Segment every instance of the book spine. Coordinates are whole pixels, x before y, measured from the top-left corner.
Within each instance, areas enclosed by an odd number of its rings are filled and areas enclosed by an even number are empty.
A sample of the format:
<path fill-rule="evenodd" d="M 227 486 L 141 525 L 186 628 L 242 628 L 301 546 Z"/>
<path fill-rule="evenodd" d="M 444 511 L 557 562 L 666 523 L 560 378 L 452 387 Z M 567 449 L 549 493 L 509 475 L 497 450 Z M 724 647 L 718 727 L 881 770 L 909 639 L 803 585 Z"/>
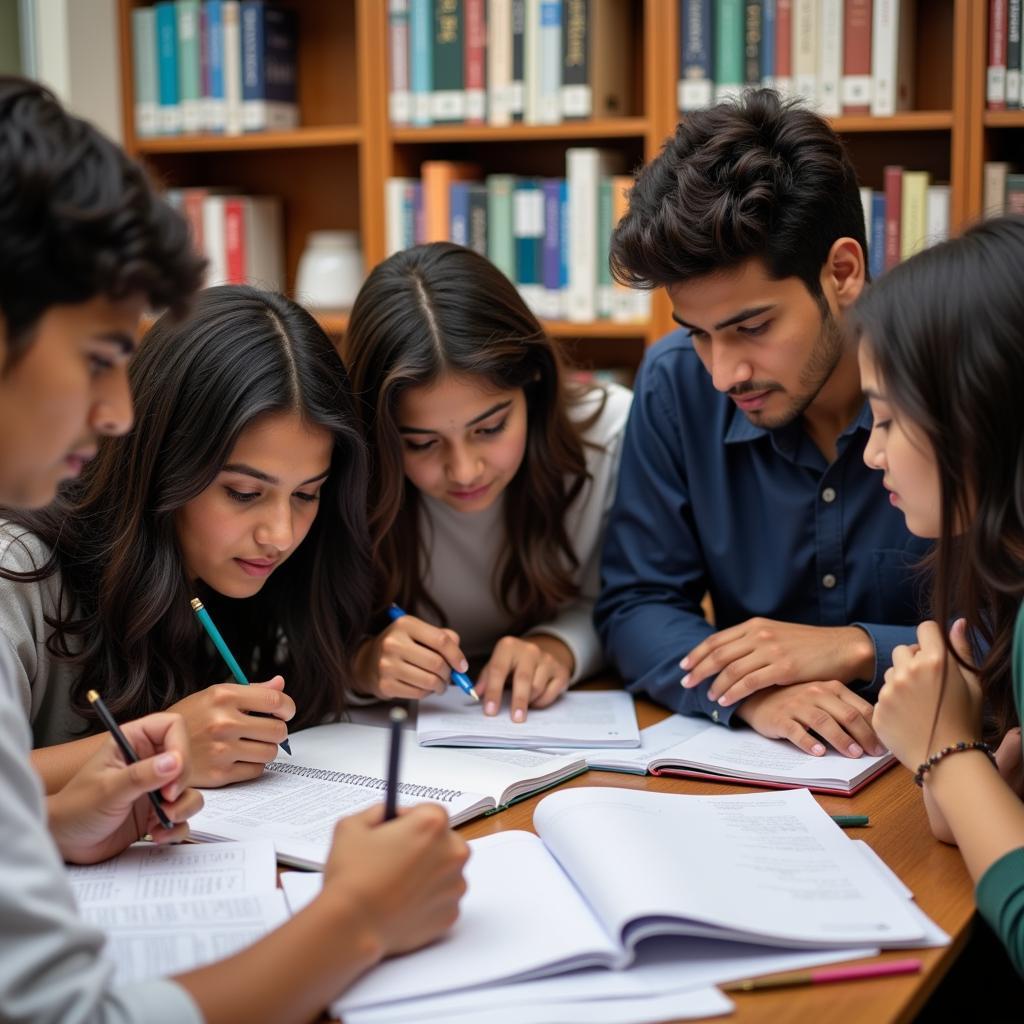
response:
<path fill-rule="evenodd" d="M 224 229 L 225 267 L 228 284 L 243 284 L 247 282 L 245 243 L 245 199 L 239 198 L 227 198 L 224 205 Z"/>
<path fill-rule="evenodd" d="M 1008 20 L 1007 0 L 989 0 L 988 63 L 986 85 L 986 97 L 988 109 L 993 110 L 1006 109 L 1007 34 Z"/>
<path fill-rule="evenodd" d="M 407 248 L 406 232 L 407 228 L 405 202 L 406 189 L 411 182 L 410 178 L 392 177 L 385 180 L 385 235 L 386 257 Z"/>
<path fill-rule="evenodd" d="M 224 12 L 222 0 L 210 0 L 204 7 L 206 15 L 208 58 L 209 62 L 209 90 L 206 100 L 206 122 L 207 130 L 217 133 L 223 133 L 226 127 L 225 52 L 224 25 Z"/>
<path fill-rule="evenodd" d="M 283 239 L 281 223 L 281 203 L 276 197 L 246 197 L 243 202 L 242 249 L 246 282 L 256 287 L 272 291 L 280 291 L 284 288 L 283 271 Z"/>
<path fill-rule="evenodd" d="M 239 0 L 223 0 L 224 76 L 225 106 L 225 132 L 230 135 L 240 134 L 243 130 L 242 121 L 242 74 L 241 51 L 241 28 Z"/>
<path fill-rule="evenodd" d="M 886 212 L 885 227 L 885 270 L 890 270 L 899 263 L 901 251 L 902 192 L 903 167 L 890 165 L 884 168 L 883 174 Z"/>
<path fill-rule="evenodd" d="M 202 2 L 199 8 L 199 53 L 200 75 L 200 124 L 202 130 L 208 131 L 210 127 L 208 122 L 209 98 L 211 93 L 210 74 L 210 60 L 209 17 L 208 3 Z"/>
<path fill-rule="evenodd" d="M 488 117 L 489 123 L 501 126 L 508 125 L 511 121 L 510 95 L 512 76 L 511 0 L 490 0 L 487 12 L 487 71 Z"/>
<path fill-rule="evenodd" d="M 266 106 L 266 120 L 268 130 L 289 130 L 297 127 L 299 120 L 297 98 L 297 22 L 295 13 L 291 9 L 268 5 L 263 8 L 264 13 L 263 52 L 262 56 L 264 99 Z M 262 210 L 267 204 L 259 204 L 256 209 Z"/>
<path fill-rule="evenodd" d="M 746 87 L 756 87 L 760 86 L 761 66 L 762 24 L 763 9 L 762 0 L 746 0 L 744 7 L 744 83 Z"/>
<path fill-rule="evenodd" d="M 143 138 L 153 137 L 160 133 L 159 113 L 159 92 L 157 68 L 156 18 L 154 8 L 148 7 L 132 9 L 132 48 L 134 103 L 134 119 L 136 135 Z"/>
<path fill-rule="evenodd" d="M 561 319 L 568 318 L 568 299 L 571 251 L 570 198 L 568 180 L 563 178 L 560 182 L 559 199 L 559 296 L 557 317 Z"/>
<path fill-rule="evenodd" d="M 462 123 L 466 118 L 466 96 L 464 84 L 464 19 L 463 0 L 434 0 L 433 71 L 433 87 L 431 99 L 431 120 L 435 123 Z"/>
<path fill-rule="evenodd" d="M 984 166 L 983 197 L 984 218 L 1001 217 L 1006 211 L 1006 186 L 1009 168 L 1008 163 L 1001 161 L 987 161 Z"/>
<path fill-rule="evenodd" d="M 525 38 L 528 0 L 511 0 L 511 22 L 512 52 L 511 79 L 509 91 L 509 110 L 512 122 L 523 122 L 525 115 L 526 90 L 525 67 Z"/>
<path fill-rule="evenodd" d="M 634 322 L 639 319 L 635 295 L 642 294 L 639 290 L 635 291 L 627 286 L 613 281 L 611 288 L 611 318 L 614 322 L 625 323 Z M 628 211 L 628 193 L 633 183 L 632 177 L 625 175 L 619 175 L 611 178 L 611 222 L 613 231 Z"/>
<path fill-rule="evenodd" d="M 872 92 L 870 112 L 873 116 L 892 116 L 896 110 L 897 13 L 896 8 L 898 0 L 874 0 L 873 9 L 872 44 Z"/>
<path fill-rule="evenodd" d="M 1008 174 L 1006 181 L 1006 214 L 1024 215 L 1024 175 L 1018 174 Z M 948 195 L 947 197 L 947 211 L 948 209 Z"/>
<path fill-rule="evenodd" d="M 455 178 L 453 163 L 447 161 L 425 161 L 421 166 L 425 230 L 424 241 L 429 243 L 449 240 L 450 216 L 450 187 Z"/>
<path fill-rule="evenodd" d="M 775 49 L 776 55 L 774 85 L 783 97 L 793 96 L 793 72 L 792 63 L 793 37 L 792 0 L 777 0 L 776 9 Z"/>
<path fill-rule="evenodd" d="M 871 109 L 872 0 L 846 0 L 844 11 L 843 42 L 842 111 L 845 115 L 869 115 Z"/>
<path fill-rule="evenodd" d="M 486 185 L 479 183 L 472 183 L 469 187 L 469 233 L 468 246 L 480 255 L 486 258 L 488 254 L 488 231 L 487 218 L 488 196 Z"/>
<path fill-rule="evenodd" d="M 524 102 L 523 111 L 523 121 L 527 124 L 539 124 L 540 106 L 541 73 L 540 30 L 541 7 L 545 0 L 526 0 L 523 45 Z"/>
<path fill-rule="evenodd" d="M 562 0 L 542 0 L 540 11 L 540 45 L 538 109 L 539 122 L 545 124 L 556 124 L 562 120 L 561 101 L 562 50 Z"/>
<path fill-rule="evenodd" d="M 838 117 L 842 109 L 841 89 L 843 58 L 843 31 L 844 25 L 843 0 L 821 0 L 819 11 L 818 92 L 818 111 L 825 117 Z"/>
<path fill-rule="evenodd" d="M 736 98 L 742 91 L 744 83 L 744 0 L 719 0 L 716 8 L 714 72 L 716 102 Z"/>
<path fill-rule="evenodd" d="M 877 191 L 872 193 L 872 233 L 869 240 L 869 251 L 868 260 L 870 273 L 873 280 L 880 278 L 885 271 L 886 227 L 886 205 L 885 192 Z"/>
<path fill-rule="evenodd" d="M 433 54 L 433 0 L 410 0 L 410 73 L 412 100 L 412 123 L 417 126 L 429 126 L 431 122 L 431 100 L 433 84 L 432 58 Z"/>
<path fill-rule="evenodd" d="M 590 81 L 588 24 L 590 15 L 588 0 L 564 0 L 563 15 L 561 89 L 561 114 L 566 119 L 584 119 L 593 116 L 593 95 Z"/>
<path fill-rule="evenodd" d="M 819 19 L 818 0 L 793 0 L 793 52 L 792 56 L 794 87 L 795 95 L 808 105 L 813 106 L 817 101 L 817 88 Z"/>
<path fill-rule="evenodd" d="M 927 193 L 930 182 L 930 174 L 925 171 L 904 171 L 902 181 L 900 255 L 901 260 L 908 259 L 924 248 L 926 243 Z"/>
<path fill-rule="evenodd" d="M 926 245 L 935 245 L 945 241 L 949 238 L 950 217 L 950 187 L 946 185 L 932 185 L 927 189 Z"/>
<path fill-rule="evenodd" d="M 197 254 L 203 255 L 205 246 L 203 224 L 203 211 L 205 199 L 208 194 L 206 189 L 200 188 L 189 188 L 182 190 L 181 212 L 185 215 L 188 222 L 193 248 Z"/>
<path fill-rule="evenodd" d="M 488 258 L 511 281 L 515 281 L 515 248 L 513 234 L 513 208 L 512 199 L 515 178 L 511 175 L 503 174 L 495 174 L 488 177 L 486 181 L 488 192 Z"/>
<path fill-rule="evenodd" d="M 240 23 L 242 50 L 242 123 L 243 131 L 262 131 L 267 129 L 267 110 L 265 101 L 264 36 L 263 5 L 259 0 L 242 0 L 240 8 Z"/>
<path fill-rule="evenodd" d="M 203 248 L 207 261 L 207 265 L 204 283 L 206 287 L 213 287 L 228 283 L 225 241 L 225 198 L 218 196 L 208 196 L 203 199 L 203 226 L 202 230 Z"/>
<path fill-rule="evenodd" d="M 195 133 L 203 128 L 200 79 L 199 26 L 199 0 L 176 0 L 176 16 L 178 40 L 178 56 L 179 96 L 181 108 L 182 132 Z"/>
<path fill-rule="evenodd" d="M 613 180 L 609 177 L 602 177 L 599 181 L 598 191 L 597 256 L 595 271 L 596 277 L 596 307 L 597 317 L 601 319 L 610 318 L 612 313 L 612 280 L 609 263 L 610 245 L 613 223 L 612 219 L 613 213 Z"/>
<path fill-rule="evenodd" d="M 597 316 L 596 274 L 598 254 L 598 192 L 601 173 L 601 151 L 591 148 L 568 148 L 566 156 L 567 176 L 569 186 L 570 256 L 570 270 L 567 307 L 567 317 L 571 322 L 592 322 Z"/>
<path fill-rule="evenodd" d="M 1007 59 L 1006 86 L 1006 100 L 1008 109 L 1020 109 L 1022 96 L 1021 57 L 1022 53 L 1021 34 L 1022 0 L 1008 0 Z"/>
<path fill-rule="evenodd" d="M 453 243 L 464 246 L 468 246 L 469 232 L 469 182 L 452 182 L 449 195 L 450 216 L 448 237 Z"/>
<path fill-rule="evenodd" d="M 162 134 L 179 134 L 182 130 L 183 122 L 179 91 L 177 19 L 173 0 L 164 0 L 156 5 L 155 14 L 158 54 L 159 122 Z"/>
<path fill-rule="evenodd" d="M 544 289 L 543 316 L 550 319 L 561 319 L 564 315 L 562 308 L 561 261 L 561 219 L 562 181 L 558 179 L 545 179 L 543 183 L 544 223 L 542 258 L 542 281 Z"/>
<path fill-rule="evenodd" d="M 411 231 L 412 245 L 420 245 L 426 241 L 426 219 L 424 189 L 421 181 L 414 181 L 409 192 L 410 214 L 412 226 Z"/>
<path fill-rule="evenodd" d="M 389 118 L 392 124 L 399 126 L 409 125 L 411 121 L 411 96 L 409 74 L 409 0 L 389 0 L 388 25 L 389 53 Z"/>
<path fill-rule="evenodd" d="M 544 228 L 544 199 L 542 190 L 536 181 L 521 179 L 516 182 L 513 193 L 513 230 L 516 272 L 515 282 L 525 303 L 537 315 L 542 315 L 544 301 L 541 265 Z"/>
<path fill-rule="evenodd" d="M 711 106 L 714 101 L 713 34 L 714 14 L 711 0 L 681 0 L 680 19 L 680 63 L 677 100 L 679 110 L 683 112 L 701 109 Z"/>
<path fill-rule="evenodd" d="M 761 83 L 763 87 L 774 88 L 776 53 L 776 0 L 764 0 L 762 7 L 761 74 Z"/>
<path fill-rule="evenodd" d="M 465 0 L 465 55 L 466 122 L 477 124 L 485 123 L 487 114 L 486 63 L 487 30 L 486 19 L 486 0 Z"/>

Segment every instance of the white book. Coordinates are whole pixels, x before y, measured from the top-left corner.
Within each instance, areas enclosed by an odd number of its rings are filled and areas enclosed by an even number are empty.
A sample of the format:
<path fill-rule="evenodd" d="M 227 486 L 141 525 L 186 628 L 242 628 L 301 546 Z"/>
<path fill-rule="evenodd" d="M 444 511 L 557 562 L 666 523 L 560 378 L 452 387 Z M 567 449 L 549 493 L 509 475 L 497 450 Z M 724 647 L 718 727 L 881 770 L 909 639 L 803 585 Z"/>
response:
<path fill-rule="evenodd" d="M 914 0 L 874 0 L 872 34 L 872 87 L 871 116 L 891 116 L 901 110 L 909 109 L 913 102 L 913 50 Z"/>
<path fill-rule="evenodd" d="M 385 181 L 385 213 L 386 255 L 390 256 L 415 243 L 406 238 L 405 196 L 407 188 L 415 183 L 416 179 L 403 177 L 391 177 Z"/>
<path fill-rule="evenodd" d="M 284 245 L 281 202 L 277 197 L 246 197 L 244 204 L 244 230 L 245 278 L 247 283 L 266 290 L 284 291 Z"/>
<path fill-rule="evenodd" d="M 590 967 L 625 968 L 633 962 L 639 942 L 653 936 L 691 936 L 798 949 L 902 947 L 926 942 L 932 929 L 914 905 L 895 891 L 806 791 L 708 797 L 582 786 L 545 796 L 533 813 L 537 835 L 510 830 L 475 841 L 467 869 L 469 887 L 458 922 L 443 940 L 404 957 L 387 960 L 355 982 L 332 1008 L 340 1012 L 504 981 L 528 979 Z M 709 884 L 709 871 L 729 884 Z"/>
<path fill-rule="evenodd" d="M 510 95 L 512 70 L 512 42 L 511 23 L 512 15 L 511 0 L 489 0 L 487 8 L 487 94 L 488 120 L 490 124 L 503 126 L 511 123 Z"/>
<path fill-rule="evenodd" d="M 227 195 L 208 195 L 202 202 L 202 222 L 203 252 L 207 260 L 204 287 L 214 287 L 228 283 L 226 236 L 225 225 L 225 208 Z"/>
<path fill-rule="evenodd" d="M 950 230 L 950 209 L 951 191 L 949 185 L 930 185 L 927 190 L 926 197 L 926 245 L 934 245 L 945 241 L 949 238 Z"/>
<path fill-rule="evenodd" d="M 273 839 L 279 860 L 302 867 L 321 868 L 326 861 L 337 820 L 383 801 L 390 730 L 372 725 L 337 723 L 294 732 L 288 737 L 294 756 L 277 758 L 258 779 L 204 792 L 204 808 L 190 820 L 193 838 L 201 840 L 268 838 Z M 585 762 L 577 756 L 514 750 L 420 748 L 411 727 L 406 730 L 402 752 L 399 807 L 428 802 L 442 804 L 454 826 L 479 815 L 507 805 L 585 771 Z"/>
<path fill-rule="evenodd" d="M 539 49 L 539 74 L 537 104 L 537 121 L 542 124 L 556 124 L 562 120 L 561 86 L 562 68 L 562 0 L 540 0 Z"/>
<path fill-rule="evenodd" d="M 865 227 L 865 239 L 869 245 L 872 237 L 873 201 L 873 193 L 871 188 L 867 187 L 860 187 L 858 190 L 863 211 Z"/>
<path fill-rule="evenodd" d="M 243 112 L 240 15 L 239 0 L 225 0 L 222 7 L 224 55 L 223 59 L 225 123 L 225 133 L 230 135 L 243 133 Z"/>
<path fill-rule="evenodd" d="M 487 747 L 525 749 L 569 747 L 638 747 L 640 742 L 632 695 L 622 690 L 587 692 L 568 691 L 546 709 L 529 709 L 525 723 L 513 722 L 509 713 L 507 696 L 498 714 L 493 716 L 484 715 L 479 704 L 455 687 L 450 687 L 444 695 L 428 697 L 419 703 L 417 718 L 417 737 L 421 746 Z"/>
<path fill-rule="evenodd" d="M 842 81 L 844 13 L 842 0 L 820 0 L 819 17 L 818 86 L 818 110 L 825 117 L 838 117 L 842 111 L 842 98 L 841 91 Z"/>
<path fill-rule="evenodd" d="M 597 317 L 597 235 L 599 215 L 599 184 L 602 177 L 613 175 L 620 172 L 621 154 L 590 147 L 572 147 L 566 151 L 566 173 L 569 195 L 569 281 L 567 297 L 567 318 L 573 322 L 591 322 Z"/>
<path fill-rule="evenodd" d="M 793 35 L 792 50 L 793 90 L 795 95 L 807 105 L 812 107 L 816 106 L 818 99 L 819 14 L 818 6 L 820 0 L 793 0 L 792 9 L 792 31 Z"/>
<path fill-rule="evenodd" d="M 541 64 L 540 32 L 541 28 L 541 7 L 545 0 L 524 0 L 523 66 L 523 122 L 527 124 L 540 124 Z"/>

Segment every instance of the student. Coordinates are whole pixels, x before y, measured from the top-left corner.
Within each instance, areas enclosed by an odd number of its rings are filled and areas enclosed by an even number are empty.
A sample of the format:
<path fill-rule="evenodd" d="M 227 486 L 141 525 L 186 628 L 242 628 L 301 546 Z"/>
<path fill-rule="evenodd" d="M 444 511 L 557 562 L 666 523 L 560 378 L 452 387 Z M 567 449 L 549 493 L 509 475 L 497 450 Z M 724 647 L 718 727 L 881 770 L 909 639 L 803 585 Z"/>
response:
<path fill-rule="evenodd" d="M 381 825 L 379 809 L 344 820 L 338 827 L 321 898 L 281 928 L 237 956 L 175 979 L 114 988 L 112 963 L 102 955 L 103 936 L 80 919 L 60 856 L 85 864 L 118 852 L 148 830 L 159 843 L 180 838 L 200 799 L 183 785 L 188 773 L 188 737 L 181 715 L 158 713 L 123 727 L 144 760 L 127 767 L 111 738 L 105 738 L 67 786 L 46 801 L 29 763 L 31 737 L 14 682 L 9 646 L 0 639 L 0 1017 L 11 1022 L 82 1022 L 305 1021 L 380 957 L 414 948 L 438 936 L 455 918 L 467 846 L 447 829 L 443 810 L 425 806 Z M 148 304 L 178 308 L 200 283 L 201 264 L 191 253 L 185 223 L 155 196 L 140 169 L 86 123 L 64 113 L 50 94 L 36 84 L 0 76 L 0 502 L 33 508 L 47 503 L 99 436 L 126 432 L 133 420 L 125 366 L 135 347 L 140 315 Z M 157 826 L 144 793 L 160 788 L 175 828 L 166 833 Z"/>
<path fill-rule="evenodd" d="M 168 708 L 184 715 L 192 739 L 195 785 L 220 785 L 254 777 L 275 757 L 289 720 L 297 728 L 339 715 L 351 677 L 350 655 L 365 632 L 370 590 L 365 504 L 365 457 L 344 368 L 332 344 L 308 313 L 282 297 L 237 285 L 200 292 L 190 316 L 179 324 L 167 315 L 152 328 L 129 374 L 139 425 L 130 435 L 104 440 L 77 484 L 63 491 L 57 503 L 42 513 L 14 514 L 0 538 L 0 631 L 15 651 L 15 678 L 39 748 L 32 759 L 52 792 L 104 738 L 81 738 L 83 731 L 100 731 L 85 694 L 99 688 L 115 717 L 129 718 Z M 271 679 L 266 686 L 239 686 L 209 642 L 189 603 L 200 596 L 249 679 Z"/>
<path fill-rule="evenodd" d="M 871 420 L 860 390 L 855 351 L 843 341 L 839 323 L 864 287 L 866 240 L 856 176 L 841 142 L 823 119 L 767 90 L 754 90 L 739 101 L 688 114 L 660 155 L 640 173 L 630 195 L 629 210 L 612 237 L 612 264 L 618 280 L 645 287 L 665 286 L 679 327 L 645 356 L 624 443 L 618 496 L 609 521 L 596 621 L 607 652 L 630 686 L 677 712 L 705 714 L 724 724 L 736 715 L 765 736 L 786 738 L 809 754 L 823 755 L 828 744 L 849 757 L 882 751 L 871 725 L 871 699 L 890 663 L 891 648 L 909 637 L 918 618 L 915 571 L 926 544 L 911 537 L 897 511 L 883 501 L 861 459 Z M 706 622 L 700 603 L 710 593 L 716 626 Z"/>
<path fill-rule="evenodd" d="M 342 349 L 361 408 L 373 460 L 370 499 L 374 560 L 380 571 L 380 611 L 392 600 L 408 612 L 366 642 L 358 654 L 357 684 L 376 697 L 417 699 L 447 689 L 451 669 L 466 671 L 470 661 L 486 661 L 475 682 L 487 714 L 497 714 L 505 685 L 511 680 L 510 714 L 515 721 L 525 720 L 527 705 L 546 707 L 571 683 L 596 671 L 603 661 L 590 616 L 598 585 L 598 553 L 617 472 L 619 440 L 632 396 L 616 385 L 584 391 L 569 386 L 556 350 L 511 283 L 485 258 L 456 245 L 437 243 L 398 252 L 371 272 L 354 305 Z"/>
<path fill-rule="evenodd" d="M 855 314 L 861 337 L 859 354 L 862 383 L 874 416 L 874 427 L 863 457 L 868 466 L 881 472 L 889 500 L 917 536 L 937 538 L 931 620 L 919 625 L 915 644 L 897 647 L 873 717 L 878 734 L 908 769 L 919 773 L 933 830 L 939 838 L 958 844 L 977 886 L 977 906 L 1005 944 L 1017 971 L 1024 974 L 1024 821 L 1020 720 L 1024 701 L 1024 347 L 1021 343 L 1024 303 L 1018 279 L 1024 260 L 1024 219 L 990 220 L 892 270 L 859 302 Z M 975 669 L 969 637 L 984 651 Z M 998 746 L 993 759 L 980 744 L 985 737 Z"/>

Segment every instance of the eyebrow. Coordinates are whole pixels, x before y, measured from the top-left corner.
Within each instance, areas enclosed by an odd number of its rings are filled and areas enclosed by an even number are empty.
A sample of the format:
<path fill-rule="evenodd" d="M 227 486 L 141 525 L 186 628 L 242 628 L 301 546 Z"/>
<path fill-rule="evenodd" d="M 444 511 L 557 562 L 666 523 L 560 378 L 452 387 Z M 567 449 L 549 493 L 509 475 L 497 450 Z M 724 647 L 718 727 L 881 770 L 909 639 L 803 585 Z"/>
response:
<path fill-rule="evenodd" d="M 223 466 L 221 472 L 231 472 L 249 476 L 260 481 L 275 485 L 281 483 L 277 478 L 246 464 L 231 463 Z M 303 486 L 323 480 L 329 475 L 329 468 L 319 474 L 304 481 L 297 486 Z"/>
<path fill-rule="evenodd" d="M 747 308 L 728 318 L 714 325 L 714 330 L 721 330 L 767 312 L 775 308 L 774 303 L 762 306 Z M 692 331 L 702 330 L 688 323 L 673 312 L 670 316 L 679 326 Z"/>
<path fill-rule="evenodd" d="M 863 388 L 862 393 L 866 398 L 873 399 L 884 402 L 887 400 L 884 395 L 871 388 Z"/>
<path fill-rule="evenodd" d="M 511 399 L 497 403 L 465 424 L 466 427 L 471 427 L 488 418 L 498 412 L 506 409 L 511 406 L 512 400 Z M 435 434 L 439 432 L 431 429 L 399 426 L 399 433 L 404 434 Z"/>
<path fill-rule="evenodd" d="M 102 331 L 93 335 L 94 340 L 111 343 L 119 347 L 124 355 L 129 355 L 133 354 L 136 348 L 135 340 L 130 334 L 119 331 Z"/>

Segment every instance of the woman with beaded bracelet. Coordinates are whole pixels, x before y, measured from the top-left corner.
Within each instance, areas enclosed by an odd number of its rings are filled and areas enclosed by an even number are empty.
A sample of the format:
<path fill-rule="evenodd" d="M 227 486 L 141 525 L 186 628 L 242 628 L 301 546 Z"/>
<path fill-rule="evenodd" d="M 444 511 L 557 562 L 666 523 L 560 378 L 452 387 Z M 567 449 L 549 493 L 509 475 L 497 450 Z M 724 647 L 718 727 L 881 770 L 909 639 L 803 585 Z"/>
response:
<path fill-rule="evenodd" d="M 872 720 L 877 733 L 921 784 L 932 830 L 938 838 L 958 845 L 977 887 L 977 906 L 1004 943 L 1018 973 L 1024 974 L 1024 817 L 1020 715 L 1024 700 L 1024 493 L 1024 295 L 1018 278 L 1024 262 L 1024 219 L 1002 218 L 975 226 L 960 237 L 922 253 L 886 274 L 861 300 L 855 312 L 862 383 L 875 421 L 864 459 L 882 473 L 889 500 L 904 513 L 910 531 L 938 541 L 931 563 L 933 620 L 919 625 L 917 644 L 897 648 Z"/>

